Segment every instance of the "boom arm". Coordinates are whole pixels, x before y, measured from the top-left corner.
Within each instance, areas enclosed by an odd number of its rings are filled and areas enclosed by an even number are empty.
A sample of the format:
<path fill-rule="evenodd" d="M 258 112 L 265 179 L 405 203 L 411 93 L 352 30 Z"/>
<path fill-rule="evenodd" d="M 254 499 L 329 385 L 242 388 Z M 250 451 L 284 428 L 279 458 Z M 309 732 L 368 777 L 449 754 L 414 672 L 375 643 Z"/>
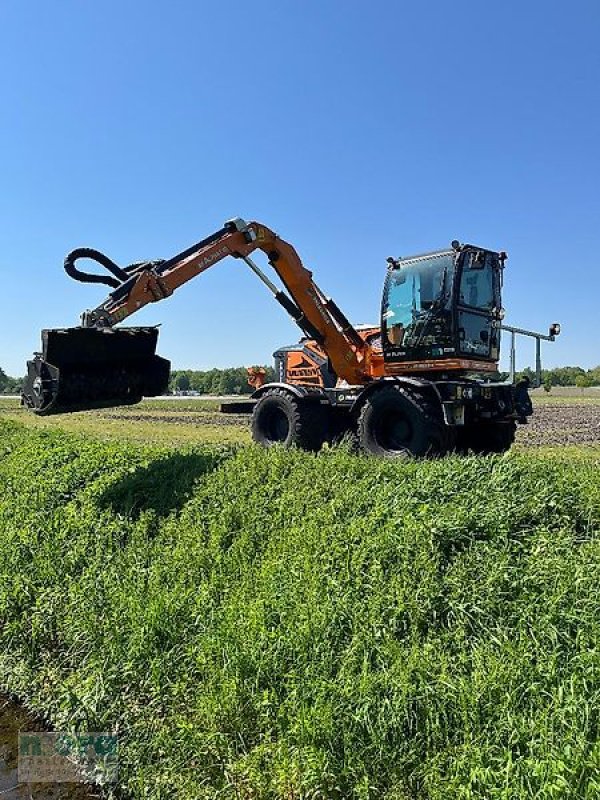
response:
<path fill-rule="evenodd" d="M 219 231 L 167 261 L 136 265 L 122 269 L 94 251 L 79 250 L 72 253 L 65 262 L 65 269 L 75 279 L 85 281 L 99 276 L 89 276 L 75 269 L 74 264 L 78 258 L 91 257 L 103 264 L 116 278 L 101 278 L 115 289 L 102 304 L 94 310 L 83 313 L 82 322 L 84 327 L 95 328 L 113 327 L 149 303 L 160 301 L 171 295 L 178 288 L 228 256 L 242 258 L 268 287 L 275 297 L 308 336 L 317 340 L 326 352 L 337 375 L 352 385 L 363 384 L 369 380 L 370 346 L 365 342 L 333 301 L 325 297 L 312 278 L 312 272 L 305 268 L 295 248 L 261 223 L 236 220 L 227 223 Z M 264 274 L 249 256 L 256 250 L 263 250 L 291 297 L 278 289 Z"/>

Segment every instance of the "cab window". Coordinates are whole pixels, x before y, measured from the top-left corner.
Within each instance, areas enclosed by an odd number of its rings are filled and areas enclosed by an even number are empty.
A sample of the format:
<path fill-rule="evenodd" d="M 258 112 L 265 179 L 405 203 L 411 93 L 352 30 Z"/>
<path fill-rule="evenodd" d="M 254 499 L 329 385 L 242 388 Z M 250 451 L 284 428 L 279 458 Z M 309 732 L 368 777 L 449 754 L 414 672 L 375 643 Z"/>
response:
<path fill-rule="evenodd" d="M 494 254 L 474 251 L 466 253 L 464 257 L 459 292 L 459 305 L 482 309 L 491 309 L 494 304 L 494 288 L 493 284 L 494 268 Z"/>
<path fill-rule="evenodd" d="M 429 315 L 433 307 L 443 298 L 446 270 L 452 264 L 451 257 L 437 257 L 408 264 L 390 274 L 383 310 L 383 316 L 388 342 L 395 346 L 402 346 L 415 326 Z"/>

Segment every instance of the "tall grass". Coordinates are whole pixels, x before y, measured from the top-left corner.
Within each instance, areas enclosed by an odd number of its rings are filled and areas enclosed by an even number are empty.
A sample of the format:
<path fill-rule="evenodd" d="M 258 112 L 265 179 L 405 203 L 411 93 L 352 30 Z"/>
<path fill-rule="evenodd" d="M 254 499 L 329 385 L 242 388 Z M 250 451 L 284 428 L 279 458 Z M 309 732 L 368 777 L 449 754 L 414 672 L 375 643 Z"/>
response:
<path fill-rule="evenodd" d="M 195 448 L 178 452 L 105 443 L 72 435 L 0 422 L 0 680 L 60 726 L 120 730 L 123 791 L 138 798 L 384 798 L 388 800 L 467 798 L 598 798 L 600 791 L 600 749 L 597 717 L 600 699 L 600 543 L 600 464 L 592 459 L 567 462 L 523 455 L 390 464 L 331 450 L 316 457 L 300 452 Z"/>

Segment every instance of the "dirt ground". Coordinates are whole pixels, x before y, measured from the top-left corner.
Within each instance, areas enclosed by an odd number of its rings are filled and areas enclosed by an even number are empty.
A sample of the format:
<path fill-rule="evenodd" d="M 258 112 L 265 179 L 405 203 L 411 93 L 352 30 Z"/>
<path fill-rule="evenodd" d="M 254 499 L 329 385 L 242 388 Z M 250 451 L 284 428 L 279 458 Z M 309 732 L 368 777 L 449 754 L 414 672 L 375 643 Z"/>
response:
<path fill-rule="evenodd" d="M 549 402 L 536 405 L 534 414 L 527 425 L 518 427 L 516 440 L 519 444 L 529 447 L 543 446 L 600 444 L 600 405 L 591 403 L 561 402 L 556 404 Z"/>
<path fill-rule="evenodd" d="M 96 412 L 106 419 L 117 420 L 131 422 L 146 422 L 151 421 L 158 424 L 221 426 L 246 427 L 250 425 L 250 414 L 223 414 L 219 412 L 200 412 L 184 413 L 176 411 L 172 413 L 157 414 L 137 413 L 133 411 L 119 412 L 118 410 L 114 412 Z"/>
<path fill-rule="evenodd" d="M 42 784 L 18 783 L 18 732 L 44 731 L 44 726 L 40 720 L 26 712 L 23 708 L 0 693 L 0 797 L 4 800 L 90 800 L 101 797 L 100 789 L 84 784 L 46 783 Z"/>
<path fill-rule="evenodd" d="M 526 425 L 518 425 L 516 442 L 526 447 L 569 445 L 600 445 L 600 404 L 561 400 L 555 403 L 549 402 L 536 404 L 534 414 Z M 182 413 L 176 411 L 152 416 L 152 420 L 159 424 L 224 426 L 247 427 L 250 419 L 249 415 L 240 414 L 200 413 Z M 104 412 L 105 418 L 142 422 L 148 420 L 148 414 L 138 413 L 132 410 L 124 413 L 114 412 Z"/>
<path fill-rule="evenodd" d="M 33 425 L 45 427 L 56 427 L 113 438 L 158 442 L 166 445 L 192 442 L 250 442 L 249 414 L 223 414 L 216 410 L 217 403 L 176 399 L 170 402 L 148 401 L 136 406 L 45 418 L 35 418 L 19 408 L 17 401 L 0 401 L 0 415 Z M 517 444 L 529 448 L 542 447 L 585 446 L 600 447 L 600 396 L 579 398 L 556 395 L 556 397 L 534 396 L 534 414 L 528 424 L 517 428 Z"/>

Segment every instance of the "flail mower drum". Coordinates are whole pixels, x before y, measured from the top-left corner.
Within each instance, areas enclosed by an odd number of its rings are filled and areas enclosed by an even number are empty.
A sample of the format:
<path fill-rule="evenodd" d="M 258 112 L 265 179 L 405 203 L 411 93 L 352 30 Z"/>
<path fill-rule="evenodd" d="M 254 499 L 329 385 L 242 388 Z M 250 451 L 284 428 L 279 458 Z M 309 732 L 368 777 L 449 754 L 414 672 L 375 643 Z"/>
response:
<path fill-rule="evenodd" d="M 171 363 L 155 354 L 159 330 L 155 327 L 108 328 L 104 329 L 80 327 L 42 331 L 42 349 L 27 365 L 28 372 L 23 389 L 22 403 L 39 415 L 49 415 L 77 411 L 135 404 L 144 397 L 160 395 L 167 390 Z"/>

